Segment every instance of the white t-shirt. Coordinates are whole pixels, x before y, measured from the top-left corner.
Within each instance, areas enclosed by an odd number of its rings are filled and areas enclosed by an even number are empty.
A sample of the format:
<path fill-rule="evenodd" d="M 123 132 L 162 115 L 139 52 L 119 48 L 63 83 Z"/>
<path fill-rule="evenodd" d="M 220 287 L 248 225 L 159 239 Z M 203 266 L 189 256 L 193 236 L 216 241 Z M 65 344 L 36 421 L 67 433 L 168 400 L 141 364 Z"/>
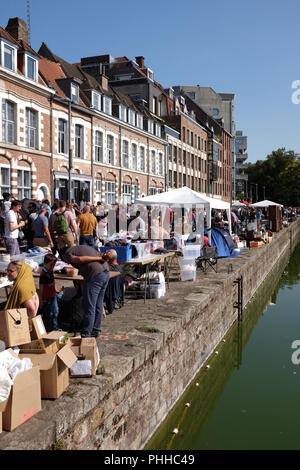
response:
<path fill-rule="evenodd" d="M 7 238 L 12 238 L 17 239 L 19 234 L 19 229 L 16 229 L 11 232 L 9 229 L 10 222 L 11 224 L 12 222 L 15 227 L 18 224 L 17 219 L 16 213 L 12 210 L 9 210 L 6 215 L 5 218 L 5 233 L 4 237 Z"/>

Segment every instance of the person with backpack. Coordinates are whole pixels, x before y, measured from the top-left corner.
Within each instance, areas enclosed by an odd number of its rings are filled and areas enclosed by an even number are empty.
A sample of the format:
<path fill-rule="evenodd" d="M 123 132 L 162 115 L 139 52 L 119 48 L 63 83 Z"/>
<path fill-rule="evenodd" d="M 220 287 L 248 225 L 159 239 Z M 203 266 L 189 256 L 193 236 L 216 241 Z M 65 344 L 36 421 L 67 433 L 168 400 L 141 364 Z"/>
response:
<path fill-rule="evenodd" d="M 54 222 L 54 229 L 57 235 L 58 250 L 59 249 L 66 246 L 71 247 L 75 244 L 74 239 L 73 232 L 74 232 L 77 243 L 79 240 L 77 228 L 76 221 L 73 214 L 66 206 L 66 202 L 60 199 L 59 204 L 59 210 L 57 214 L 56 218 Z"/>
<path fill-rule="evenodd" d="M 47 205 L 42 204 L 39 210 L 38 215 L 33 221 L 31 226 L 34 234 L 33 243 L 34 247 L 38 246 L 43 247 L 48 247 L 53 248 L 53 244 L 51 236 L 49 231 L 48 224 L 48 220 L 46 216 L 48 209 Z"/>

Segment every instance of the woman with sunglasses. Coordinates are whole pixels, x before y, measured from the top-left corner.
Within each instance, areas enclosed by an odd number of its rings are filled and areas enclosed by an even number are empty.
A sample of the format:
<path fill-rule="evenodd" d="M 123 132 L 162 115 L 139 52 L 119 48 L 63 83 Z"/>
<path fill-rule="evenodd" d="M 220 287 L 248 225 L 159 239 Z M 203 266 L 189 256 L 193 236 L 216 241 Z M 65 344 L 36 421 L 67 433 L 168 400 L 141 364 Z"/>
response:
<path fill-rule="evenodd" d="M 7 270 L 7 276 L 10 281 L 14 282 L 14 284 L 4 309 L 26 308 L 29 319 L 30 318 L 34 317 L 37 313 L 39 306 L 39 298 L 36 291 L 34 280 L 31 269 L 27 264 L 19 261 L 14 261 L 9 264 Z"/>

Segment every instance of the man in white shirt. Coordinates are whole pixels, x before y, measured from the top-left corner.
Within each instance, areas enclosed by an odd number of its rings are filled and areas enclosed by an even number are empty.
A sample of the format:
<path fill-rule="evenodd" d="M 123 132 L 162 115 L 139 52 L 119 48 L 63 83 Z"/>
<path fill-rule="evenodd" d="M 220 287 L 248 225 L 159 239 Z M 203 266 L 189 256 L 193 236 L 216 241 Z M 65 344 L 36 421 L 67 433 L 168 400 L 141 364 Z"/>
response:
<path fill-rule="evenodd" d="M 145 238 L 146 236 L 146 226 L 145 222 L 141 216 L 140 210 L 136 212 L 136 217 L 130 222 L 128 230 L 132 232 L 135 232 L 133 236 L 134 239 L 141 238 Z"/>
<path fill-rule="evenodd" d="M 20 254 L 19 246 L 18 242 L 19 230 L 26 225 L 24 221 L 18 222 L 18 214 L 21 209 L 21 203 L 18 199 L 11 202 L 11 209 L 7 213 L 5 217 L 5 227 L 4 240 L 8 255 L 9 254 L 12 256 Z"/>

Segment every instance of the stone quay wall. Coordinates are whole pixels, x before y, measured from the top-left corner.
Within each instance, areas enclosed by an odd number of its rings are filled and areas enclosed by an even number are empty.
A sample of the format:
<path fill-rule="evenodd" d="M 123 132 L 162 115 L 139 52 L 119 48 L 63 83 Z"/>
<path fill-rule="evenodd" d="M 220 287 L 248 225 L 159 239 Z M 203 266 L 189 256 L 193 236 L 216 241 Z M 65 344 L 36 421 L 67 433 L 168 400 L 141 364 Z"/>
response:
<path fill-rule="evenodd" d="M 172 282 L 164 298 L 157 300 L 127 300 L 124 307 L 103 320 L 99 346 L 104 373 L 90 379 L 72 379 L 68 390 L 56 401 L 43 401 L 42 411 L 11 433 L 3 432 L 0 436 L 0 449 L 103 449 L 107 450 L 142 449 L 200 369 L 205 363 L 237 318 L 237 310 L 232 307 L 237 298 L 237 286 L 234 282 L 238 277 L 243 276 L 243 292 L 244 306 L 248 303 L 260 285 L 282 257 L 293 250 L 300 240 L 300 219 L 274 236 L 273 242 L 261 248 L 247 249 L 237 258 L 218 260 L 218 274 L 211 270 L 204 274 L 200 271 L 195 282 Z"/>

